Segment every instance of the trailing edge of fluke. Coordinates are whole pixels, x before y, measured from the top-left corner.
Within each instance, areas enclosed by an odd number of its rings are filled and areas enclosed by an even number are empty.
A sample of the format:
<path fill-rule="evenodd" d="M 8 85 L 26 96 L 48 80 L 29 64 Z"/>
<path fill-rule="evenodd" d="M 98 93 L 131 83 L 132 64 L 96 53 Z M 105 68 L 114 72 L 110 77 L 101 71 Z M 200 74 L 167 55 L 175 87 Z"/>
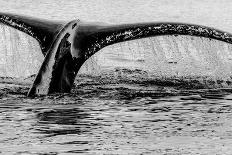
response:
<path fill-rule="evenodd" d="M 83 22 L 79 20 L 74 20 L 68 23 L 57 21 L 51 21 L 29 17 L 4 13 L 0 13 L 0 23 L 10 26 L 23 32 L 35 38 L 40 43 L 41 50 L 45 58 L 33 83 L 28 93 L 28 96 L 46 95 L 57 92 L 62 93 L 66 93 L 70 92 L 76 76 L 80 68 L 86 60 L 98 51 L 106 46 L 120 42 L 142 38 L 161 35 L 189 35 L 209 38 L 223 41 L 228 43 L 232 43 L 232 35 L 228 33 L 217 30 L 216 29 L 203 26 L 180 23 L 140 23 L 134 24 L 112 25 L 108 25 Z"/>

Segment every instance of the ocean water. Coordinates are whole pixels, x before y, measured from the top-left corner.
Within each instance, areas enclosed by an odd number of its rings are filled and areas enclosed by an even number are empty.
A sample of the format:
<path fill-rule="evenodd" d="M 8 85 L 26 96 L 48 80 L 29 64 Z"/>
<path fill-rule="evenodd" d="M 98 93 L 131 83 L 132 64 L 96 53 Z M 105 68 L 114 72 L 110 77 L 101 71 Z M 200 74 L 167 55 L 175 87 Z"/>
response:
<path fill-rule="evenodd" d="M 232 118 L 231 57 L 231 46 L 224 43 L 180 36 L 173 39 L 168 36 L 120 44 L 103 49 L 85 63 L 77 77 L 71 93 L 65 94 L 55 94 L 32 98 L 25 97 L 43 59 L 37 42 L 24 34 L 7 27 L 0 25 L 0 32 L 0 148 L 0 154 L 7 155 L 53 155 L 86 154 L 166 154 L 170 155 L 209 154 L 232 154 Z M 10 1 L 2 0 L 0 4 L 2 11 L 33 16 L 53 20 L 69 20 L 78 18 L 82 20 L 112 23 L 128 23 L 158 21 L 184 22 L 205 25 L 232 32 L 231 26 L 232 18 L 230 13 L 231 7 L 229 0 L 217 1 L 204 1 L 196 0 L 184 1 L 178 0 L 168 1 L 164 0 L 143 2 L 138 0 L 130 1 L 121 0 L 117 1 L 102 0 L 96 1 L 88 0 L 84 1 L 64 0 L 57 1 L 52 0 L 48 1 L 14 0 Z"/>
<path fill-rule="evenodd" d="M 160 82 L 155 80 L 150 82 L 139 77 L 140 72 L 138 70 L 135 78 L 128 78 L 132 73 L 135 77 L 135 71 L 124 70 L 124 77 L 101 74 L 100 76 L 93 76 L 81 74 L 77 77 L 75 86 L 70 94 L 55 94 L 43 97 L 27 98 L 25 95 L 29 89 L 30 83 L 33 78 L 27 80 L 27 82 L 9 82 L 13 79 L 4 79 L 1 84 L 0 95 L 0 153 L 6 155 L 10 154 L 29 155 L 39 155 L 43 154 L 56 155 L 76 154 L 80 153 L 85 154 L 176 154 L 231 154 L 231 150 L 232 127 L 231 123 L 232 119 L 232 89 L 194 89 L 184 88 L 179 86 L 159 85 Z"/>

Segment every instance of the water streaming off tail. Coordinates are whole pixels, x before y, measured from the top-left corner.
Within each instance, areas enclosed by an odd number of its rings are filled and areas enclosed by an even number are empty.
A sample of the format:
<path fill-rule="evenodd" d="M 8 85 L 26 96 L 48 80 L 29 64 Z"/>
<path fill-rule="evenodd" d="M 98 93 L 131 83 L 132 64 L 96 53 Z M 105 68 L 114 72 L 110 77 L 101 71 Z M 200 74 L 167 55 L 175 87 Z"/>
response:
<path fill-rule="evenodd" d="M 13 28 L 4 25 L 0 25 L 0 76 L 3 77 L 25 77 L 29 76 L 33 74 L 36 74 L 42 62 L 44 57 L 42 54 L 39 44 L 35 39 L 24 33 Z"/>
<path fill-rule="evenodd" d="M 107 72 L 129 69 L 129 70 L 136 71 L 141 70 L 144 76 L 153 77 L 164 80 L 171 79 L 188 80 L 197 81 L 207 86 L 212 85 L 218 87 L 227 87 L 231 85 L 232 65 L 232 45 L 218 40 L 200 37 L 181 35 L 176 36 L 172 35 L 165 36 L 159 36 L 118 43 L 104 48 L 89 59 L 81 68 L 80 73 L 98 74 L 97 75 Z"/>
<path fill-rule="evenodd" d="M 96 75 L 108 73 L 113 74 L 117 79 L 120 72 L 120 76 L 127 76 L 127 73 L 134 73 L 140 71 L 142 77 L 160 79 L 164 81 L 168 79 L 195 80 L 206 85 L 212 85 L 218 87 L 227 87 L 231 85 L 232 65 L 232 45 L 218 40 L 200 37 L 181 35 L 176 36 L 172 35 L 168 35 L 164 36 L 159 36 L 118 43 L 104 48 L 91 57 L 82 67 L 79 74 L 85 74 Z M 36 74 L 42 62 L 44 57 L 42 54 L 39 44 L 35 39 L 24 33 L 7 26 L 0 25 L 0 76 L 5 77 L 25 77 Z"/>

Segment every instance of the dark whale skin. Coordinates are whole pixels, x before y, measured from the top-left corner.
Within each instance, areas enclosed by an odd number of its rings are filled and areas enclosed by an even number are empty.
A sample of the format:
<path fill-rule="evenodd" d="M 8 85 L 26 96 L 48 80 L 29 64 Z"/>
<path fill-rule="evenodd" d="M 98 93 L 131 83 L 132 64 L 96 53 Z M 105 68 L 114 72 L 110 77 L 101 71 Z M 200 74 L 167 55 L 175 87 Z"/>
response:
<path fill-rule="evenodd" d="M 64 25 L 65 22 L 56 22 L 39 19 L 34 18 L 2 13 L 0 16 L 0 22 L 24 32 L 38 40 L 45 58 L 30 90 L 27 96 L 47 95 L 53 93 L 69 93 L 73 85 L 76 76 L 80 68 L 87 59 L 104 47 L 120 42 L 148 37 L 164 35 L 186 35 L 209 38 L 218 40 L 232 44 L 232 34 L 218 30 L 213 28 L 197 25 L 181 23 L 139 23 L 135 24 L 113 25 L 90 23 L 74 20 Z"/>
<path fill-rule="evenodd" d="M 66 23 L 65 22 L 57 21 L 50 21 L 42 19 L 34 18 L 25 16 L 9 14 L 10 13 L 0 13 L 0 22 L 3 24 L 10 26 L 23 32 L 31 36 L 37 40 L 39 42 L 43 55 L 46 55 L 46 53 L 50 47 L 52 43 L 55 39 L 60 30 L 63 28 Z"/>

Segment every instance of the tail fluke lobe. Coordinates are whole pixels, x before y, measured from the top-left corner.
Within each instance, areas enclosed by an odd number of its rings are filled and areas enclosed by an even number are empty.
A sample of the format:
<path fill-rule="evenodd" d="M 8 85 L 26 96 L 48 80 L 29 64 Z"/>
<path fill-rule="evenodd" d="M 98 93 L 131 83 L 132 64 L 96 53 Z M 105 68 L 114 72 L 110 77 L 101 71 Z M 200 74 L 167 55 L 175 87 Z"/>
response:
<path fill-rule="evenodd" d="M 129 24 L 110 26 L 98 26 L 92 27 L 92 30 L 84 30 L 86 34 L 81 44 L 87 56 L 86 59 L 91 56 L 104 47 L 113 44 L 120 42 L 149 37 L 155 36 L 166 35 L 188 35 L 209 38 L 223 41 L 228 43 L 232 43 L 232 35 L 228 33 L 208 27 L 196 25 L 180 23 L 144 23 L 142 24 Z"/>
<path fill-rule="evenodd" d="M 37 40 L 39 42 L 43 55 L 46 55 L 46 53 L 50 47 L 53 41 L 55 40 L 56 36 L 59 32 L 64 26 L 64 23 L 62 22 L 54 22 L 41 19 L 34 18 L 23 16 L 5 13 L 0 13 L 0 23 L 10 26 L 27 34 L 31 36 Z"/>

